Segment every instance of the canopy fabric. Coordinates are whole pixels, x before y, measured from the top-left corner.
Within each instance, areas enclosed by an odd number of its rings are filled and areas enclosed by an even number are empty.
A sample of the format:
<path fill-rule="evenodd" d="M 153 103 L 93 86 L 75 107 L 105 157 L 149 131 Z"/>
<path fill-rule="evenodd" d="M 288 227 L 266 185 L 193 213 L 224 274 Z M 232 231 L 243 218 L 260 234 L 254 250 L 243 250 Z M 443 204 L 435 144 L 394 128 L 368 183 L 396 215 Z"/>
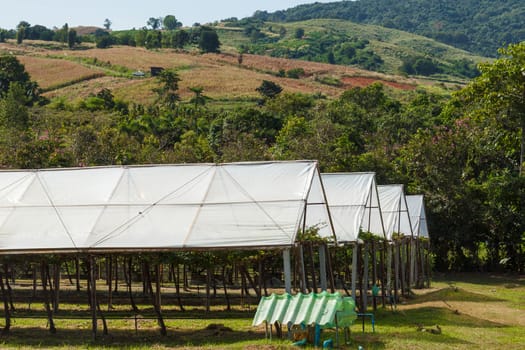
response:
<path fill-rule="evenodd" d="M 324 292 L 305 294 L 299 293 L 293 296 L 286 293 L 281 295 L 273 294 L 267 297 L 262 297 L 259 303 L 256 313 L 252 322 L 252 326 L 257 326 L 265 322 L 271 324 L 278 322 L 282 324 L 301 325 L 318 325 L 323 328 L 346 327 L 351 326 L 358 316 L 355 310 L 355 301 L 350 297 L 342 297 L 339 292 L 333 293 Z"/>
<path fill-rule="evenodd" d="M 27 171 L 0 171 L 0 254 L 18 252 L 103 250 L 220 248 L 241 247 L 283 247 L 293 245 L 304 213 L 311 197 L 315 199 L 315 205 L 327 206 L 323 193 L 311 189 L 313 181 L 321 181 L 316 161 L 291 161 L 287 162 L 262 162 L 219 164 L 164 165 L 35 170 Z"/>
<path fill-rule="evenodd" d="M 410 215 L 410 219 L 412 227 L 412 231 L 415 237 L 429 238 L 424 202 L 424 195 L 406 195 L 406 201 L 408 206 L 408 210 Z"/>
<path fill-rule="evenodd" d="M 373 227 L 377 229 L 376 234 L 384 238 L 384 230 L 382 225 L 378 194 L 376 187 L 375 173 L 322 173 L 321 177 L 327 199 L 336 237 L 339 243 L 350 242 L 356 242 L 358 238 L 360 230 L 366 231 L 370 231 L 371 227 L 369 224 L 370 220 L 365 220 L 364 215 L 372 216 L 379 221 L 378 225 Z M 308 224 L 312 225 L 315 220 L 320 221 L 318 218 L 325 217 L 324 213 L 321 211 L 316 213 L 309 212 L 308 218 L 309 220 Z M 319 231 L 320 237 L 329 237 L 331 233 L 329 229 L 328 225 L 321 225 Z"/>
<path fill-rule="evenodd" d="M 386 240 L 392 240 L 393 233 L 399 233 L 408 236 L 412 236 L 412 231 L 408 209 L 404 193 L 403 185 L 379 185 L 377 188 L 379 196 L 379 200 L 381 209 L 381 214 L 384 226 Z M 379 221 L 372 218 L 370 221 L 371 232 L 377 232 L 379 229 Z M 365 214 L 365 223 L 368 218 Z M 402 224 L 405 220 L 407 224 Z"/>

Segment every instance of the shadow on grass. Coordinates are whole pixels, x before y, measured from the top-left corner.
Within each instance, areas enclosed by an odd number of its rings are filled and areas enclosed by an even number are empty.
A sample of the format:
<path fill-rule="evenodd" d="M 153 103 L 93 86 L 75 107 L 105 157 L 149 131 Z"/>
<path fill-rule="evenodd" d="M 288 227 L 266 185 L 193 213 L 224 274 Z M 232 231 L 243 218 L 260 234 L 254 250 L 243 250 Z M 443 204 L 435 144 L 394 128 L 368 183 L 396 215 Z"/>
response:
<path fill-rule="evenodd" d="M 352 344 L 362 345 L 366 349 L 384 349 L 386 343 L 390 349 L 397 344 L 418 344 L 424 348 L 439 348 L 444 345 L 455 346 L 476 345 L 475 338 L 471 341 L 462 336 L 457 336 L 456 328 L 503 328 L 508 326 L 500 323 L 494 322 L 455 312 L 445 307 L 418 307 L 420 308 L 393 312 L 387 309 L 379 309 L 376 313 L 376 333 L 362 333 L 359 320 L 352 328 Z M 432 333 L 437 329 L 438 324 L 441 330 L 439 334 Z"/>
<path fill-rule="evenodd" d="M 426 302 L 435 301 L 450 301 L 473 302 L 505 302 L 505 299 L 498 298 L 477 293 L 470 292 L 465 290 L 461 288 L 453 287 L 445 288 L 432 292 L 427 293 L 417 297 L 417 298 L 412 300 L 408 300 L 407 304 L 418 304 Z"/>
<path fill-rule="evenodd" d="M 508 326 L 504 324 L 479 318 L 466 314 L 460 313 L 445 307 L 418 307 L 420 308 L 393 312 L 385 310 L 378 310 L 376 317 L 378 324 L 394 328 L 401 327 L 413 326 L 415 331 L 419 325 L 430 327 L 437 324 L 444 328 L 468 327 L 485 328 L 503 328 Z"/>
<path fill-rule="evenodd" d="M 353 333 L 352 338 L 352 344 L 357 345 L 349 348 L 355 349 L 358 345 L 362 345 L 366 350 L 375 349 L 387 349 L 386 340 L 390 343 L 415 344 L 424 345 L 424 348 L 433 349 L 439 349 L 441 344 L 457 345 L 466 344 L 470 344 L 470 342 L 464 340 L 456 337 L 444 334 L 438 335 L 422 332 L 393 332 L 388 334 L 388 340 L 385 335 L 377 334 L 371 334 Z M 392 345 L 388 345 L 388 348 L 393 348 Z"/>
<path fill-rule="evenodd" d="M 131 329 L 110 329 L 108 335 L 103 335 L 100 329 L 95 340 L 90 329 L 58 329 L 56 334 L 52 334 L 45 328 L 34 327 L 20 328 L 15 327 L 6 335 L 0 336 L 0 345 L 15 347 L 44 347 L 66 346 L 85 348 L 86 346 L 103 347 L 107 349 L 117 349 L 135 347 L 151 348 L 159 345 L 167 347 L 200 346 L 210 346 L 215 345 L 222 348 L 228 348 L 240 342 L 259 344 L 264 343 L 264 334 L 251 331 L 237 331 L 224 328 L 180 330 L 175 327 L 169 327 L 167 336 L 161 336 L 155 326 L 147 329 L 141 329 L 136 332 Z"/>
<path fill-rule="evenodd" d="M 525 275 L 507 274 L 474 273 L 449 273 L 445 274 L 441 273 L 435 273 L 433 277 L 435 281 L 454 283 L 469 283 L 484 286 L 488 285 L 507 288 L 511 289 L 516 288 L 525 288 Z"/>

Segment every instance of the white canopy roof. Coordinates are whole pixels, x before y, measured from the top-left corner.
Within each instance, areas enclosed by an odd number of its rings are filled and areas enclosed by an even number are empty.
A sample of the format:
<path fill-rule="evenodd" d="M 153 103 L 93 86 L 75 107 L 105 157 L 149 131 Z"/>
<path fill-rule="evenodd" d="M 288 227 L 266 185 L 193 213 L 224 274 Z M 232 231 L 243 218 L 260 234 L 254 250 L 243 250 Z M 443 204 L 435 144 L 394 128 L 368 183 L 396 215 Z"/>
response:
<path fill-rule="evenodd" d="M 360 230 L 370 231 L 369 218 L 365 220 L 365 216 L 373 216 L 380 222 L 377 226 L 378 230 L 374 233 L 384 238 L 384 232 L 381 220 L 381 215 L 379 207 L 379 202 L 374 173 L 323 173 L 321 176 L 329 206 L 330 214 L 333 221 L 334 231 L 338 242 L 353 242 L 357 241 Z M 323 225 L 320 230 L 320 235 L 323 237 L 330 236 L 329 225 Z M 309 213 L 309 225 L 318 217 L 323 217 L 323 212 L 317 213 Z"/>
<path fill-rule="evenodd" d="M 408 210 L 410 215 L 410 219 L 412 227 L 412 231 L 415 237 L 421 237 L 428 238 L 429 236 L 427 224 L 426 217 L 424 202 L 424 195 L 406 195 L 406 201 L 408 206 Z"/>
<path fill-rule="evenodd" d="M 26 252 L 87 251 L 145 249 L 173 249 L 275 247 L 289 246 L 293 244 L 307 205 L 311 202 L 316 206 L 326 207 L 326 200 L 319 186 L 312 187 L 312 183 L 321 183 L 316 161 L 292 161 L 218 164 L 168 165 L 34 170 L 28 171 L 0 171 L 0 253 Z M 330 222 L 326 216 L 323 221 Z"/>
<path fill-rule="evenodd" d="M 412 236 L 412 232 L 406 199 L 404 194 L 403 185 L 377 185 L 382 217 L 385 231 L 386 239 L 391 240 L 394 232 L 400 233 L 407 236 Z M 370 224 L 373 232 L 377 231 L 378 221 L 376 220 L 371 220 Z M 401 224 L 406 220 L 407 225 Z"/>

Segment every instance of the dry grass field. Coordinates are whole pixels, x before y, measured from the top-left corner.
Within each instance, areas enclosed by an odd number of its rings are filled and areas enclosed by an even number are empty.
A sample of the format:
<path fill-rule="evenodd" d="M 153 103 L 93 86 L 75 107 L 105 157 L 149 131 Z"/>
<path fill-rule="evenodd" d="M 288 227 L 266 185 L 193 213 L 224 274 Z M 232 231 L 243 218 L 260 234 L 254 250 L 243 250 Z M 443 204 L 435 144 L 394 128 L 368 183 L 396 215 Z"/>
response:
<path fill-rule="evenodd" d="M 82 81 L 104 76 L 104 73 L 92 68 L 87 67 L 75 62 L 59 59 L 55 59 L 43 57 L 31 56 L 19 56 L 19 60 L 30 74 L 32 79 L 36 81 L 43 90 L 51 89 L 56 86 L 61 86 L 71 82 Z"/>
<path fill-rule="evenodd" d="M 202 87 L 204 95 L 217 100 L 229 100 L 255 98 L 259 96 L 255 89 L 265 80 L 271 80 L 282 86 L 285 92 L 311 94 L 316 93 L 331 97 L 336 97 L 349 88 L 357 86 L 363 87 L 375 82 L 380 82 L 395 89 L 410 90 L 427 83 L 418 80 L 357 69 L 352 67 L 245 54 L 240 65 L 237 55 L 229 53 L 215 54 L 202 54 L 172 50 L 148 50 L 144 48 L 121 46 L 106 49 L 86 48 L 79 50 L 70 50 L 62 46 L 47 47 L 40 42 L 30 42 L 19 46 L 11 41 L 7 43 L 0 43 L 0 53 L 8 53 L 15 54 L 25 66 L 31 76 L 44 90 L 47 97 L 63 96 L 72 101 L 97 92 L 103 87 L 109 88 L 117 98 L 127 101 L 134 101 L 144 103 L 151 102 L 153 97 L 151 90 L 155 85 L 155 79 L 147 77 L 140 79 L 117 72 L 112 73 L 112 67 L 121 67 L 130 71 L 142 71 L 148 73 L 151 67 L 156 66 L 177 70 L 180 77 L 179 90 L 182 100 L 186 100 L 192 97 L 191 87 Z M 280 71 L 287 71 L 301 67 L 306 74 L 298 79 L 294 79 L 277 76 Z M 333 79 L 337 84 L 323 83 L 323 78 Z"/>

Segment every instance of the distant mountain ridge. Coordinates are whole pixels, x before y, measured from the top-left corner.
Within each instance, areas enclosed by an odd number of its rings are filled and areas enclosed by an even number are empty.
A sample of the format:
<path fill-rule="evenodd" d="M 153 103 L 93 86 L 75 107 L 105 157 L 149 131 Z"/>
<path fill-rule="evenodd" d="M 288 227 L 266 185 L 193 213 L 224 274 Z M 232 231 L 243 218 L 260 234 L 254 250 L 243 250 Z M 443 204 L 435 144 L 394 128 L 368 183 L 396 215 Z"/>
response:
<path fill-rule="evenodd" d="M 358 23 L 372 24 L 401 30 L 429 37 L 441 42 L 481 55 L 492 57 L 497 56 L 497 49 L 507 44 L 525 41 L 525 1 L 519 0 L 365 0 L 325 3 L 313 3 L 271 13 L 264 11 L 257 11 L 253 17 L 260 20 L 276 22 L 290 22 L 324 18 L 329 19 L 343 19 Z"/>

